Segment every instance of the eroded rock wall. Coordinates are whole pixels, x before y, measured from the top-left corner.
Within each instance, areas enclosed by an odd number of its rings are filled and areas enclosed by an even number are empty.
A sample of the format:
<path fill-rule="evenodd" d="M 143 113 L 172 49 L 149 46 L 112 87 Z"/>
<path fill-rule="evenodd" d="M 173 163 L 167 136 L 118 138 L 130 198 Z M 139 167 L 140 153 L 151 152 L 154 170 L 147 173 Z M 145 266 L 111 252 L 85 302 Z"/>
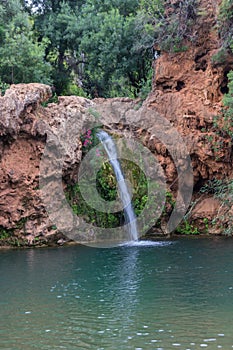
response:
<path fill-rule="evenodd" d="M 53 95 L 50 87 L 42 84 L 20 84 L 11 86 L 4 96 L 0 98 L 0 235 L 4 237 L 10 235 L 14 236 L 13 242 L 9 237 L 9 243 L 22 244 L 30 244 L 37 241 L 47 243 L 52 239 L 58 240 L 62 235 L 57 233 L 55 225 L 49 220 L 47 211 L 41 195 L 39 181 L 41 160 L 44 153 L 47 142 L 54 144 L 59 140 L 63 148 L 63 154 L 57 154 L 56 158 L 59 162 L 59 157 L 65 157 L 62 160 L 64 177 L 72 178 L 76 175 L 81 155 L 80 143 L 78 139 L 67 141 L 64 134 L 67 127 L 67 120 L 71 120 L 74 115 L 79 117 L 75 124 L 69 123 L 68 128 L 85 127 L 85 123 L 93 118 L 89 115 L 84 116 L 84 112 L 93 102 L 80 97 L 61 97 L 58 104 L 51 104 L 47 107 L 43 107 L 43 103 Z M 48 157 L 47 162 L 52 161 Z"/>
<path fill-rule="evenodd" d="M 33 243 L 37 237 L 46 243 L 51 239 L 57 241 L 62 237 L 48 218 L 48 214 L 41 196 L 39 181 L 41 159 L 48 141 L 52 143 L 59 139 L 63 148 L 63 176 L 66 182 L 77 180 L 77 173 L 82 154 L 80 138 L 80 131 L 96 125 L 103 125 L 111 132 L 137 139 L 150 149 L 163 168 L 168 187 L 175 196 L 177 192 L 177 171 L 172 154 L 182 152 L 186 147 L 191 158 L 194 176 L 193 219 L 201 225 L 204 217 L 210 220 L 218 214 L 221 203 L 199 193 L 200 187 L 209 179 L 217 178 L 223 179 L 232 175 L 232 149 L 229 137 L 216 126 L 215 117 L 221 115 L 223 93 L 227 91 L 227 74 L 233 67 L 233 57 L 229 55 L 222 64 L 214 62 L 213 57 L 221 46 L 215 26 L 216 25 L 219 2 L 213 2 L 202 0 L 200 4 L 199 13 L 193 30 L 196 38 L 195 44 L 189 46 L 185 52 L 171 53 L 161 53 L 160 57 L 153 63 L 154 67 L 153 90 L 141 106 L 140 101 L 126 98 L 88 100 L 84 98 L 72 96 L 59 98 L 58 103 L 44 104 L 52 95 L 50 87 L 40 84 L 26 84 L 13 85 L 0 100 L 0 232 L 10 232 L 27 243 Z M 178 131 L 184 142 L 175 143 L 173 129 Z M 189 186 L 189 178 L 187 177 L 182 185 Z M 178 165 L 185 172 L 185 164 Z M 165 138 L 167 144 L 162 143 Z M 206 227 L 202 225 L 204 232 Z"/>

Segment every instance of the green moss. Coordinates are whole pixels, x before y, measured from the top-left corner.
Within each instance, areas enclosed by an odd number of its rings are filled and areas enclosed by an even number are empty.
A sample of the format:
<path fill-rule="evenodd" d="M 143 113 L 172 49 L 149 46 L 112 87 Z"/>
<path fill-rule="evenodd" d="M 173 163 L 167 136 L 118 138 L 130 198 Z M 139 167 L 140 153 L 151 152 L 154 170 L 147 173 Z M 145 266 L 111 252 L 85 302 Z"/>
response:
<path fill-rule="evenodd" d="M 122 211 L 112 213 L 110 208 L 109 213 L 102 212 L 94 209 L 86 203 L 82 196 L 79 184 L 75 182 L 75 184 L 68 186 L 66 192 L 66 196 L 75 214 L 82 216 L 88 222 L 90 222 L 97 226 L 104 227 L 117 227 L 124 223 L 124 215 Z M 132 203 L 137 217 L 142 212 L 148 200 L 147 189 L 147 180 L 145 175 L 137 165 L 130 161 L 126 160 L 120 160 L 121 166 L 126 178 L 130 181 L 132 188 Z M 104 162 L 97 174 L 96 181 L 96 189 L 100 196 L 106 201 L 110 202 L 116 200 L 117 196 L 117 182 L 111 164 L 108 162 Z M 86 185 L 86 191 L 89 190 L 90 185 L 89 180 Z M 85 186 L 84 182 L 81 186 Z"/>

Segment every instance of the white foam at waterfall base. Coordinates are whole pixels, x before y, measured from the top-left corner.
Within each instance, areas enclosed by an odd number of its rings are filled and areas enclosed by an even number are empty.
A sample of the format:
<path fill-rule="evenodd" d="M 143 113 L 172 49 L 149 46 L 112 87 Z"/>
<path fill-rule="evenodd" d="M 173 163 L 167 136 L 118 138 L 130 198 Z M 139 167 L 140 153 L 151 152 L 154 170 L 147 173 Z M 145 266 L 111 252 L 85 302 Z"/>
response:
<path fill-rule="evenodd" d="M 129 236 L 130 241 L 138 241 L 138 234 L 136 220 L 136 216 L 134 212 L 129 191 L 125 180 L 122 171 L 118 158 L 117 150 L 114 142 L 110 135 L 106 131 L 100 130 L 97 134 L 97 136 L 103 145 L 105 150 L 107 154 L 111 165 L 115 174 L 119 189 L 120 197 L 123 205 L 124 211 L 125 220 L 128 228 Z"/>
<path fill-rule="evenodd" d="M 168 241 L 164 242 L 163 240 L 162 242 L 160 241 L 142 240 L 139 240 L 137 241 L 132 241 L 120 244 L 121 247 L 161 247 L 170 245 L 174 242 Z"/>

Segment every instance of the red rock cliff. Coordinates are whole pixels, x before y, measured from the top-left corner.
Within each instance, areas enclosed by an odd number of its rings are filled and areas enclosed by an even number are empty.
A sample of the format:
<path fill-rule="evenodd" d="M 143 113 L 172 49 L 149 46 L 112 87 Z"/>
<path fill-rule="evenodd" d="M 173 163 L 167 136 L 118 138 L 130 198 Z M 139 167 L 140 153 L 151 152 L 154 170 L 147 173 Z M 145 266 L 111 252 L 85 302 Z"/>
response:
<path fill-rule="evenodd" d="M 54 226 L 49 220 L 39 189 L 39 168 L 48 135 L 48 126 L 55 136 L 67 127 L 67 120 L 78 114 L 78 130 L 84 130 L 87 124 L 93 122 L 93 117 L 88 111 L 90 107 L 96 109 L 101 115 L 99 122 L 113 131 L 137 138 L 151 150 L 162 166 L 170 189 L 176 194 L 177 174 L 170 152 L 153 133 L 154 128 L 160 129 L 160 116 L 170 122 L 171 128 L 176 128 L 183 138 L 191 157 L 194 176 L 194 193 L 193 200 L 199 202 L 194 206 L 193 219 L 200 223 L 206 217 L 209 221 L 215 216 L 221 206 L 215 199 L 202 197 L 198 192 L 200 188 L 208 179 L 223 178 L 232 174 L 232 151 L 229 137 L 218 132 L 214 121 L 216 116 L 221 114 L 222 98 L 227 86 L 227 74 L 233 67 L 233 56 L 229 56 L 223 64 L 214 64 L 212 58 L 219 49 L 221 44 L 215 27 L 217 19 L 218 2 L 202 0 L 199 6 L 199 14 L 192 30 L 196 38 L 195 44 L 191 45 L 187 43 L 188 48 L 185 52 L 173 53 L 162 53 L 154 63 L 153 90 L 140 109 L 137 102 L 127 99 L 97 99 L 93 101 L 73 96 L 59 98 L 58 104 L 50 104 L 44 108 L 41 103 L 51 97 L 51 89 L 47 86 L 39 84 L 13 85 L 0 100 L 0 232 L 13 234 L 15 241 L 23 238 L 25 244 L 35 241 L 35 236 L 46 243 L 52 238 L 56 237 L 56 241 L 61 237 Z M 64 178 L 75 179 L 81 155 L 79 135 L 75 136 L 65 147 Z M 168 127 L 166 134 L 168 140 L 172 134 Z M 70 128 L 77 128 L 77 125 L 70 124 Z M 177 1 L 170 1 L 171 5 Z M 181 151 L 183 146 L 179 146 Z"/>

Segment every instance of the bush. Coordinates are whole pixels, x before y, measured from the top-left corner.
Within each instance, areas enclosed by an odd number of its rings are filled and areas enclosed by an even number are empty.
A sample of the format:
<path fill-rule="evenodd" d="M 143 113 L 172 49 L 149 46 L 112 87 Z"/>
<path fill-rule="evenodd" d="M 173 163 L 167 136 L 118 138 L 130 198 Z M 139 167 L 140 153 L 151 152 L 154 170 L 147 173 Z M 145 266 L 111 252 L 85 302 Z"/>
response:
<path fill-rule="evenodd" d="M 222 46 L 226 48 L 230 48 L 231 43 L 232 45 L 233 29 L 233 1 L 231 0 L 223 0 L 221 3 L 219 10 L 218 21 L 219 34 L 221 38 L 222 42 Z"/>
<path fill-rule="evenodd" d="M 179 2 L 179 6 L 177 8 L 174 4 L 172 9 L 171 2 L 163 2 L 163 8 L 158 6 L 154 11 L 155 44 L 160 48 L 165 51 L 179 52 L 187 50 L 187 46 L 182 43 L 185 39 L 192 42 L 195 41 L 195 36 L 192 31 L 192 27 L 195 22 L 197 15 L 197 6 L 198 2 L 195 0 L 184 0 Z M 166 9 L 172 10 L 169 11 L 169 15 L 166 14 Z"/>
<path fill-rule="evenodd" d="M 0 79 L 0 95 L 4 96 L 4 95 L 6 91 L 10 86 L 9 84 L 3 82 L 2 83 Z"/>
<path fill-rule="evenodd" d="M 233 137 L 233 71 L 230 71 L 227 76 L 228 78 L 228 93 L 224 95 L 223 100 L 223 104 L 225 108 L 223 110 L 222 128 L 229 136 Z"/>

